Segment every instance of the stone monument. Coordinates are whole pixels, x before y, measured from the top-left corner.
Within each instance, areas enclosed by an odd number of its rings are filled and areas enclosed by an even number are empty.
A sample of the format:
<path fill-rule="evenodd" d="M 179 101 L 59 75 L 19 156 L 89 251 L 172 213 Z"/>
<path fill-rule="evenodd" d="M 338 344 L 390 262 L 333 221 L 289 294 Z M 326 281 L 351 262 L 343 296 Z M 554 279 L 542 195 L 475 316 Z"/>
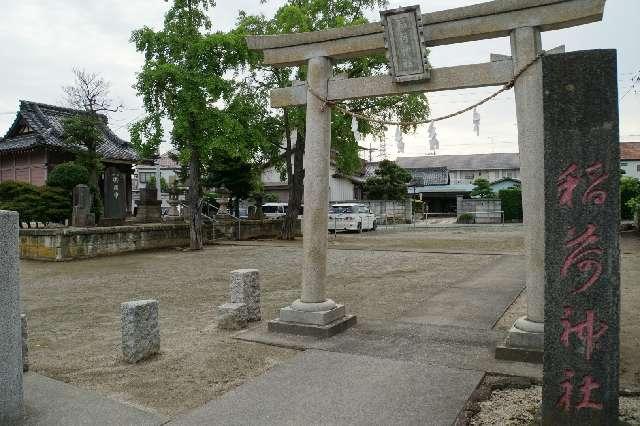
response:
<path fill-rule="evenodd" d="M 72 223 L 72 227 L 87 227 L 95 225 L 95 214 L 91 212 L 93 196 L 89 187 L 83 184 L 79 184 L 74 187 L 73 192 L 73 200 Z"/>
<path fill-rule="evenodd" d="M 19 275 L 19 216 L 17 212 L 6 211 L 0 210 L 0 424 L 17 424 L 24 415 L 23 396 L 23 369 L 20 300 Z"/>
<path fill-rule="evenodd" d="M 246 317 L 247 321 L 261 321 L 260 292 L 260 277 L 258 269 L 239 269 L 231 272 L 230 287 L 230 299 L 231 303 L 238 303 L 246 305 Z"/>
<path fill-rule="evenodd" d="M 118 224 L 123 222 L 126 216 L 127 208 L 127 198 L 126 175 L 115 167 L 106 167 L 104 174 L 104 211 L 103 220 L 105 223 Z"/>
<path fill-rule="evenodd" d="M 567 53 L 543 58 L 544 127 L 545 235 L 545 323 L 543 401 L 543 424 L 600 425 L 617 424 L 618 414 L 619 359 L 619 308 L 620 304 L 619 225 L 620 212 L 619 189 L 619 149 L 616 53 L 613 49 Z"/>
<path fill-rule="evenodd" d="M 143 223 L 157 223 L 162 221 L 161 201 L 157 199 L 157 188 L 151 187 L 147 187 L 139 189 L 139 199 L 137 202 L 137 209 L 135 219 L 136 222 Z"/>

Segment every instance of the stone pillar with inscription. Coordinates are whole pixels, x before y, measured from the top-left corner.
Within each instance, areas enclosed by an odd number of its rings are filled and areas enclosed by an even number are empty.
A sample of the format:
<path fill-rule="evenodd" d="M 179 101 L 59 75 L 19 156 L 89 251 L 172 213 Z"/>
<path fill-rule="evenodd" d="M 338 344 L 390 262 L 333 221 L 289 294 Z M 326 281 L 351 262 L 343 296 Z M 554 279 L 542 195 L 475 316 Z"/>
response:
<path fill-rule="evenodd" d="M 619 258 L 619 150 L 616 52 L 612 50 L 596 50 L 543 57 L 544 123 L 544 159 L 545 208 L 544 212 L 545 268 L 545 330 L 542 422 L 547 425 L 601 425 L 618 424 L 620 271 Z"/>

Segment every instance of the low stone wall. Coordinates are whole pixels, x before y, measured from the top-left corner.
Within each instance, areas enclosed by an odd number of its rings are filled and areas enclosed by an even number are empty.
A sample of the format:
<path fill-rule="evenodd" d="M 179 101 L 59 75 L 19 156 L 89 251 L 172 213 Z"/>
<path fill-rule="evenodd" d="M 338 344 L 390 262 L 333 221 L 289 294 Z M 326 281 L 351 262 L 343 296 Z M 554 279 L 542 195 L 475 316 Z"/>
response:
<path fill-rule="evenodd" d="M 22 259 L 54 261 L 64 261 L 144 250 L 177 247 L 185 247 L 189 245 L 189 225 L 185 223 L 161 223 L 106 227 L 37 229 L 20 229 L 20 255 Z M 282 220 L 273 220 L 253 221 L 242 221 L 240 228 L 240 236 L 242 240 L 261 238 L 275 238 L 279 236 L 282 224 Z M 215 226 L 215 239 L 237 240 L 238 232 L 237 222 L 224 222 Z M 204 234 L 206 242 L 211 242 L 213 233 L 210 225 L 205 225 Z"/>

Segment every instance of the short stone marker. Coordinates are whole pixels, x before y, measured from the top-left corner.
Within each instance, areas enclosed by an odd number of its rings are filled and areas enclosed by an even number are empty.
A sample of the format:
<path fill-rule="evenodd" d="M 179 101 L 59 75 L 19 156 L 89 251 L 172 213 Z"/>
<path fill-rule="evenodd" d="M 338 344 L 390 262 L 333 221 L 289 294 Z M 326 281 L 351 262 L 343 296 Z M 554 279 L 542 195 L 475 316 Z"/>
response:
<path fill-rule="evenodd" d="M 20 312 L 19 265 L 19 216 L 17 212 L 0 210 L 0 424 L 17 424 L 24 414 L 22 344 Z"/>
<path fill-rule="evenodd" d="M 29 371 L 28 347 L 28 326 L 26 314 L 21 314 L 21 327 L 22 349 L 23 372 Z"/>
<path fill-rule="evenodd" d="M 160 337 L 158 317 L 158 300 L 139 300 L 122 303 L 121 307 L 122 339 L 122 350 L 125 361 L 131 363 L 135 363 L 159 353 L 160 347 Z"/>
<path fill-rule="evenodd" d="M 247 305 L 243 303 L 225 303 L 217 308 L 218 312 L 217 322 L 218 320 L 218 328 L 229 330 L 239 330 L 247 327 Z"/>
<path fill-rule="evenodd" d="M 619 261 L 619 151 L 616 52 L 612 50 L 598 50 L 543 57 L 544 120 L 545 238 L 545 313 L 544 365 L 542 423 L 550 425 L 606 425 L 618 423 L 620 266 Z"/>
<path fill-rule="evenodd" d="M 260 282 L 259 271 L 256 269 L 239 269 L 231 272 L 230 295 L 230 301 L 233 303 L 242 303 L 246 304 L 247 312 L 247 321 L 261 321 L 260 298 Z"/>
<path fill-rule="evenodd" d="M 95 226 L 95 214 L 91 213 L 92 201 L 92 196 L 89 186 L 82 184 L 74 186 L 73 193 L 72 227 L 80 227 Z"/>

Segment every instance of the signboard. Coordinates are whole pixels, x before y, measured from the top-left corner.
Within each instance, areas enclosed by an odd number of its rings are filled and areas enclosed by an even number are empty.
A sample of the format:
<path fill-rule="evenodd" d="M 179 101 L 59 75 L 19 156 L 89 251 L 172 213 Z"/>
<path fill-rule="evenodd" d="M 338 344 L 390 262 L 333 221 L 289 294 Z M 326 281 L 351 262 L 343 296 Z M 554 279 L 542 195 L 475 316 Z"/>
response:
<path fill-rule="evenodd" d="M 389 62 L 390 73 L 397 83 L 430 80 L 430 71 L 427 59 L 427 51 L 425 46 L 421 15 L 419 6 L 409 6 L 380 12 L 382 24 L 385 30 L 385 45 Z"/>
<path fill-rule="evenodd" d="M 619 220 L 620 216 L 618 106 L 616 67 L 616 51 L 600 50 L 547 56 L 543 58 L 545 211 L 545 327 L 543 405 L 543 424 L 618 424 L 620 267 L 619 262 Z"/>

